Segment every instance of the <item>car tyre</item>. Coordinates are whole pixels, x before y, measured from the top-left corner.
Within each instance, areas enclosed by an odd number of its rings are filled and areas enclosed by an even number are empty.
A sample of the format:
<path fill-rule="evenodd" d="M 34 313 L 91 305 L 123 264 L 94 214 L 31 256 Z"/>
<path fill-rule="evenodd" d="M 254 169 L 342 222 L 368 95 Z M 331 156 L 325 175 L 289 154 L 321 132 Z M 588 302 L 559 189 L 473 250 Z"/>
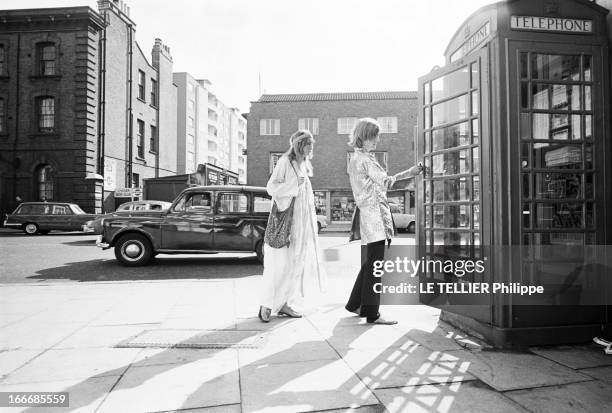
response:
<path fill-rule="evenodd" d="M 415 233 L 415 224 L 416 223 L 412 222 L 408 225 L 407 230 L 407 232 L 410 233 Z"/>
<path fill-rule="evenodd" d="M 33 223 L 25 223 L 23 226 L 23 231 L 28 235 L 34 235 L 38 233 L 39 231 L 39 227 L 37 224 Z"/>
<path fill-rule="evenodd" d="M 119 262 L 126 266 L 143 266 L 150 262 L 154 254 L 152 246 L 149 240 L 144 235 L 138 234 L 126 234 L 119 239 L 115 245 L 114 253 Z"/>
<path fill-rule="evenodd" d="M 263 240 L 262 240 L 257 243 L 255 253 L 256 251 L 257 259 L 263 264 L 264 262 L 264 254 L 263 250 L 264 244 Z"/>

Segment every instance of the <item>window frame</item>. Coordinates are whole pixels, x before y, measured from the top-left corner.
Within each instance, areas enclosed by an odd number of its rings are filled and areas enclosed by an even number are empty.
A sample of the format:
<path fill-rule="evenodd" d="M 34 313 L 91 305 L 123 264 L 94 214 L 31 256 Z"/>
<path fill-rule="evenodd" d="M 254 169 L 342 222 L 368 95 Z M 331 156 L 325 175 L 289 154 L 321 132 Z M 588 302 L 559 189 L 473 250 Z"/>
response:
<path fill-rule="evenodd" d="M 276 136 L 280 135 L 280 118 L 264 118 L 260 120 L 260 136 Z"/>
<path fill-rule="evenodd" d="M 312 134 L 314 136 L 319 135 L 319 118 L 315 117 L 310 117 L 312 118 L 299 118 L 298 121 L 298 129 L 303 130 L 309 130 Z M 312 128 L 309 127 L 312 126 Z"/>
<path fill-rule="evenodd" d="M 150 100 L 150 105 L 154 107 L 158 107 L 158 89 L 157 80 L 151 77 L 150 82 L 151 80 Z"/>
<path fill-rule="evenodd" d="M 47 202 L 53 200 L 55 190 L 54 169 L 51 165 L 43 164 L 44 165 L 39 165 L 36 171 L 36 189 L 39 199 L 43 199 L 43 196 Z M 45 176 L 46 178 L 43 182 L 43 171 L 49 171 Z"/>
<path fill-rule="evenodd" d="M 158 153 L 158 141 L 157 126 L 155 125 L 150 125 L 150 135 L 149 139 L 150 139 L 149 143 L 150 149 L 149 147 L 149 152 L 156 154 Z"/>
<path fill-rule="evenodd" d="M 136 157 L 144 160 L 145 152 L 145 123 L 142 119 L 137 119 L 137 133 L 136 140 L 137 152 Z"/>
<path fill-rule="evenodd" d="M 51 134 L 57 132 L 56 125 L 56 100 L 55 96 L 47 95 L 42 95 L 35 98 L 36 114 L 36 129 L 37 133 L 46 134 Z M 52 102 L 51 110 L 51 113 L 43 113 L 44 101 L 49 100 Z M 43 126 L 44 120 L 50 120 L 51 126 Z"/>
<path fill-rule="evenodd" d="M 43 77 L 54 76 L 58 76 L 58 59 L 57 46 L 55 42 L 45 41 L 36 44 L 36 74 Z M 53 59 L 45 59 L 45 49 L 50 48 L 53 50 Z M 46 73 L 48 68 L 47 65 L 51 63 L 52 73 Z"/>
<path fill-rule="evenodd" d="M 381 127 L 380 129 L 380 133 L 398 133 L 398 117 L 396 116 L 382 116 L 377 118 L 377 122 L 379 123 Z M 387 128 L 385 127 L 386 125 L 387 127 L 389 119 L 391 122 L 391 128 Z"/>
<path fill-rule="evenodd" d="M 249 193 L 236 191 L 220 191 L 216 193 L 215 208 L 215 214 L 232 215 L 246 215 L 250 213 L 251 197 Z M 241 197 L 246 197 L 246 204 L 245 202 L 246 210 L 244 211 L 226 211 L 220 212 L 219 208 L 220 208 L 222 197 L 225 195 L 231 195 Z M 240 208 L 240 201 L 241 200 L 237 199 L 238 205 Z"/>
<path fill-rule="evenodd" d="M 337 120 L 337 134 L 342 135 L 347 135 L 351 133 L 355 125 L 358 120 L 358 117 L 339 117 Z M 351 121 L 352 119 L 352 124 L 349 126 L 348 124 L 350 119 Z"/>
<path fill-rule="evenodd" d="M 139 69 L 138 72 L 138 94 L 137 98 L 143 101 L 146 101 L 146 76 L 145 72 Z"/>

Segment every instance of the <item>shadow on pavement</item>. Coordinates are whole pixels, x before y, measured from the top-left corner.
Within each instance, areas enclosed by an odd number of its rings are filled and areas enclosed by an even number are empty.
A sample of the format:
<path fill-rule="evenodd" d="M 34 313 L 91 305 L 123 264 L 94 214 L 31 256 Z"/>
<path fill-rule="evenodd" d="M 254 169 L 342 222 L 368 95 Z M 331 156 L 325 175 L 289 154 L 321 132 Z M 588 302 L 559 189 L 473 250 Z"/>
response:
<path fill-rule="evenodd" d="M 350 353 L 363 351 L 351 345 L 370 330 L 388 327 L 360 324 L 358 317 L 340 318 L 327 339 L 301 341 L 271 354 L 263 352 L 262 357 L 237 367 L 243 371 L 240 381 L 241 404 L 247 403 L 258 408 L 289 407 L 313 408 L 317 410 L 321 400 L 335 400 L 336 404 L 347 403 L 336 408 L 347 408 L 355 403 L 369 407 L 370 411 L 381 412 L 385 409 L 373 391 L 382 388 L 381 384 L 405 364 L 410 365 L 408 375 L 403 377 L 405 385 L 416 386 L 430 383 L 434 386 L 423 386 L 424 393 L 415 388 L 414 394 L 404 394 L 404 399 L 396 401 L 397 411 L 451 411 L 455 399 L 460 393 L 461 379 L 466 373 L 467 367 L 460 358 L 454 357 L 447 362 L 442 358 L 443 352 L 430 350 L 421 346 L 411 338 L 412 333 L 431 334 L 420 330 L 411 329 L 398 336 L 396 341 L 365 349 L 366 355 L 349 370 L 350 375 L 330 380 L 324 373 L 336 371 L 331 365 L 337 364 Z M 136 391 L 137 397 L 146 394 L 153 399 L 160 398 L 150 392 L 166 380 L 173 380 L 180 376 L 181 372 L 193 374 L 197 365 L 200 369 L 212 366 L 199 363 L 212 358 L 225 350 L 185 350 L 190 354 L 181 356 L 172 348 L 165 348 L 150 356 L 112 370 L 101 372 L 61 391 L 80 396 L 78 403 L 71 403 L 70 410 L 77 410 L 84 407 L 104 410 L 104 402 L 109 400 L 112 407 L 122 400 L 138 404 L 136 400 L 130 400 L 130 391 L 144 385 L 144 391 Z M 201 398 L 210 392 L 209 385 L 216 389 L 221 378 L 237 373 L 235 368 L 225 365 L 204 376 L 200 385 L 191 387 L 181 406 L 173 407 L 181 410 L 201 407 Z M 322 359 L 316 356 L 306 363 L 291 363 L 304 354 L 312 351 L 313 345 L 329 344 L 336 355 L 332 358 Z M 272 332 L 295 321 L 283 318 L 273 318 L 272 322 L 259 328 L 246 330 L 257 336 L 263 331 Z M 103 388 L 92 390 L 90 381 L 114 375 L 118 379 L 112 387 L 110 399 Z M 250 379 L 250 391 L 243 387 L 246 371 L 257 376 Z M 418 350 L 423 353 L 414 360 L 413 354 Z M 231 330 L 240 329 L 242 323 L 237 323 Z M 323 382 L 319 383 L 316 378 L 324 374 Z M 34 412 L 39 410 L 29 408 L 26 412 Z M 198 380 L 191 375 L 186 380 Z M 277 377 L 278 372 L 282 372 L 282 377 Z M 250 319 L 244 323 L 253 323 Z M 290 329 L 285 334 L 292 334 Z M 193 331 L 194 335 L 202 332 Z"/>
<path fill-rule="evenodd" d="M 263 272 L 263 268 L 255 256 L 241 257 L 216 257 L 206 256 L 204 257 L 155 257 L 149 265 L 141 267 L 124 267 L 115 260 L 94 260 L 68 263 L 60 267 L 49 268 L 38 270 L 36 275 L 26 277 L 31 280 L 51 280 L 62 279 L 86 282 L 138 280 L 207 279 L 226 278 L 240 278 L 258 275 Z"/>

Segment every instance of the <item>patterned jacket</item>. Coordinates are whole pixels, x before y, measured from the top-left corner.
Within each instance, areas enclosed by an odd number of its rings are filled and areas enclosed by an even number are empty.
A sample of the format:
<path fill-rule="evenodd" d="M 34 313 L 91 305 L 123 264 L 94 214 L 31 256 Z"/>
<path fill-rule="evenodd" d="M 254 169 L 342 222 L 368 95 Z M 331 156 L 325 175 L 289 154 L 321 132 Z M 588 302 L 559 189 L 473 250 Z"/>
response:
<path fill-rule="evenodd" d="M 389 184 L 394 182 L 393 178 L 388 176 L 385 170 L 381 167 L 372 153 L 356 148 L 354 153 L 349 163 L 348 172 L 355 201 L 360 213 L 360 233 L 362 244 L 370 243 L 393 238 L 394 228 L 392 217 L 386 194 Z"/>

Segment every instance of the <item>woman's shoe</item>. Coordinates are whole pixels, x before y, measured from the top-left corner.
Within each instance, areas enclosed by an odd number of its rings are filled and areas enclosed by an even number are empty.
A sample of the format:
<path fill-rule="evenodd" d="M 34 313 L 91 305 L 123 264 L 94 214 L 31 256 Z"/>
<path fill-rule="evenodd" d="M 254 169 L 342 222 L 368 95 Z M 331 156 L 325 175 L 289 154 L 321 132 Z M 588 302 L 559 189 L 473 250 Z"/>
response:
<path fill-rule="evenodd" d="M 271 311 L 271 309 L 266 307 L 260 306 L 259 312 L 258 315 L 259 318 L 262 322 L 267 323 L 270 321 Z"/>
<path fill-rule="evenodd" d="M 278 313 L 280 315 L 285 315 L 292 318 L 301 318 L 302 316 L 301 314 L 292 309 L 287 305 L 285 304 Z"/>

